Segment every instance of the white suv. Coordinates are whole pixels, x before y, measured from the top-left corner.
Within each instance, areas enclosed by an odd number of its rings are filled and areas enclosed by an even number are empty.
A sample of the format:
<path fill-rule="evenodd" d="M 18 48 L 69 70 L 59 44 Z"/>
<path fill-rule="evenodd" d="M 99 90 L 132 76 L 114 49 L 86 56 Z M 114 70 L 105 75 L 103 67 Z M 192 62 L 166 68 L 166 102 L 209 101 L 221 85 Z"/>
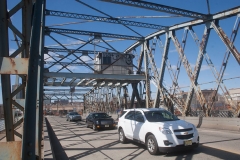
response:
<path fill-rule="evenodd" d="M 194 125 L 183 120 L 178 119 L 177 117 L 166 110 L 161 108 L 139 108 L 135 109 L 127 109 L 123 111 L 123 113 L 119 119 L 118 123 L 119 141 L 122 143 L 126 143 L 128 139 L 136 141 L 145 144 L 150 154 L 154 155 L 160 152 L 171 152 L 175 150 L 188 149 L 198 147 L 199 141 L 199 135 L 197 130 Z"/>

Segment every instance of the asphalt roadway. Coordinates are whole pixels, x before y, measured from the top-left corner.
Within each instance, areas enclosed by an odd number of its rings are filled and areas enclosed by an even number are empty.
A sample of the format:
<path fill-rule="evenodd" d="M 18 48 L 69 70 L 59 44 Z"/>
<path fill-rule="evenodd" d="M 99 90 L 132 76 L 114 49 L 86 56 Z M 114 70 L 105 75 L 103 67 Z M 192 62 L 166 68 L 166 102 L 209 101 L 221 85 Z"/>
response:
<path fill-rule="evenodd" d="M 190 160 L 217 160 L 221 159 L 228 160 L 240 160 L 240 132 L 212 130 L 210 129 L 198 129 L 200 136 L 200 146 L 196 149 L 189 151 L 171 153 L 154 156 L 149 154 L 144 145 L 133 142 L 130 142 L 126 144 L 122 144 L 118 142 L 118 134 L 117 129 L 113 130 L 108 130 L 94 131 L 90 128 L 86 128 L 85 121 L 77 122 L 70 122 L 63 118 L 55 116 L 47 116 L 44 126 L 44 159 L 47 160 L 52 159 L 63 160 L 67 159 L 74 160 L 78 159 L 91 160 L 126 160 L 130 159 L 139 160 L 153 160 L 158 159 L 165 160 L 183 160 L 181 159 Z"/>

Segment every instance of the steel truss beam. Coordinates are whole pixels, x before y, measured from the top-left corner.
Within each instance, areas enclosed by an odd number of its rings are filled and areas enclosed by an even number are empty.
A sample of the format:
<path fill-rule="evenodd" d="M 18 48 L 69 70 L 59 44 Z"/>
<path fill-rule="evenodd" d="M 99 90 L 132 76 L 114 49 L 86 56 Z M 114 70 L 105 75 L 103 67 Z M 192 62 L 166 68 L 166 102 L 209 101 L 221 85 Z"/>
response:
<path fill-rule="evenodd" d="M 208 43 L 208 39 L 210 34 L 210 25 L 211 24 L 207 23 L 205 28 L 201 43 L 200 43 L 201 45 L 199 47 L 199 52 L 196 64 L 194 70 L 193 76 L 192 78 L 189 76 L 191 83 L 192 83 L 188 95 L 186 102 L 186 104 L 184 112 L 187 115 L 191 114 L 190 113 L 190 106 L 194 92 L 194 85 L 197 86 L 198 84 L 197 82 L 199 75 L 202 64 L 203 59 L 204 55 L 206 52 L 206 48 Z M 183 60 L 182 62 L 185 66 L 186 69 L 186 63 L 185 65 Z M 202 104 L 202 102 L 199 98 L 200 104 Z M 199 92 L 199 90 L 195 90 L 195 92 Z M 196 93 L 201 95 L 203 93 Z M 208 112 L 207 116 L 209 114 Z"/>
<path fill-rule="evenodd" d="M 51 88 L 47 88 L 42 91 L 47 92 L 70 92 L 70 89 L 65 89 L 63 88 L 59 89 L 54 89 L 56 88 L 52 89 L 54 88 L 49 89 Z M 89 91 L 89 89 L 75 89 L 75 92 L 85 91 Z"/>
<path fill-rule="evenodd" d="M 36 159 L 36 152 L 38 156 L 39 155 L 38 151 L 35 150 L 39 148 L 35 145 L 36 143 L 36 139 L 39 139 L 39 137 L 35 137 L 40 133 L 35 130 L 42 130 L 42 128 L 38 128 L 39 126 L 40 125 L 36 125 L 36 120 L 39 120 L 39 116 L 36 112 L 37 108 L 37 99 L 40 100 L 37 92 L 38 90 L 38 79 L 40 79 L 39 68 L 41 64 L 37 62 L 41 62 L 42 57 L 41 56 L 43 47 L 42 44 L 42 29 L 41 24 L 45 22 L 42 21 L 44 20 L 43 16 L 44 0 L 37 0 L 34 6 L 33 21 L 33 23 L 32 21 L 33 27 L 31 33 L 31 38 L 30 55 L 29 62 L 28 77 L 26 93 L 26 98 L 25 109 L 23 134 L 22 149 L 22 159 Z M 38 91 L 41 91 L 40 87 Z M 42 143 L 40 142 L 37 141 L 37 143 Z M 41 86 L 42 84 L 39 83 Z"/>
<path fill-rule="evenodd" d="M 159 81 L 160 88 L 164 87 L 162 86 L 163 82 L 165 69 L 166 65 L 166 60 L 168 56 L 169 46 L 170 44 L 170 40 L 169 33 L 166 33 L 166 39 L 163 53 L 161 65 L 160 69 L 161 68 L 159 76 L 157 80 L 158 81 Z M 164 98 L 163 100 L 164 97 L 163 93 L 160 94 L 160 90 L 158 90 L 156 96 L 154 103 L 154 107 L 157 108 L 159 107 L 160 103 L 160 96 L 162 97 L 161 100 L 165 101 L 164 100 Z"/>
<path fill-rule="evenodd" d="M 145 72 L 145 76 L 146 92 L 146 108 L 151 108 L 151 103 L 149 102 L 151 102 L 150 83 L 149 67 L 148 53 L 149 47 L 149 41 L 145 41 L 143 46 L 144 56 L 144 62 Z"/>
<path fill-rule="evenodd" d="M 232 54 L 233 56 L 237 61 L 240 66 L 240 54 L 237 49 L 228 37 L 220 27 L 219 25 L 213 22 L 211 22 L 211 24 L 214 29 L 221 39 L 228 49 Z"/>
<path fill-rule="evenodd" d="M 60 77 L 71 78 L 73 77 L 83 79 L 83 78 L 92 79 L 97 79 L 101 80 L 99 79 L 112 80 L 144 80 L 144 75 L 125 75 L 109 74 L 101 74 L 85 73 L 66 73 L 58 72 L 60 73 L 50 72 L 45 72 L 44 75 L 46 77 L 57 77 L 55 78 Z"/>
<path fill-rule="evenodd" d="M 126 35 L 113 34 L 100 32 L 95 32 L 79 30 L 62 29 L 58 28 L 45 28 L 45 31 L 47 34 L 52 32 L 57 33 L 61 33 L 74 34 L 83 35 L 99 37 L 117 38 L 121 39 L 132 40 L 143 40 L 143 37 L 130 36 Z"/>
<path fill-rule="evenodd" d="M 70 92 L 69 94 L 67 93 L 61 93 L 63 92 L 55 93 L 48 93 L 44 92 L 44 95 L 47 96 L 70 96 Z M 85 94 L 86 93 L 74 93 L 71 95 L 76 96 L 81 96 Z"/>
<path fill-rule="evenodd" d="M 166 31 L 167 30 L 161 30 L 147 36 L 143 39 L 148 40 L 155 38 L 153 37 L 159 36 L 164 34 L 168 31 L 176 31 L 186 27 L 189 27 L 203 24 L 207 22 L 208 21 L 219 20 L 234 16 L 238 15 L 240 12 L 240 7 L 235 7 L 237 8 L 234 8 L 218 13 L 214 15 L 212 15 L 212 17 L 207 20 L 195 20 L 188 22 L 183 23 L 174 25 L 175 26 L 169 27 L 170 28 Z M 128 53 L 135 49 L 137 47 L 141 45 L 142 43 L 142 41 L 137 41 L 139 42 L 136 42 L 124 51 L 124 53 Z"/>
<path fill-rule="evenodd" d="M 11 82 L 10 75 L 1 75 L 2 91 L 2 98 L 4 110 L 5 125 L 6 133 L 6 140 L 9 141 L 14 141 L 14 134 L 13 121 L 12 106 L 11 87 Z M 1 21 L 0 22 L 0 36 L 1 34 L 0 43 L 0 57 L 9 57 L 9 50 L 8 27 L 8 20 L 9 18 L 7 14 L 8 13 L 7 8 L 7 2 L 6 0 L 2 0 L 1 2 L 0 0 L 0 17 Z"/>
<path fill-rule="evenodd" d="M 146 9 L 158 11 L 163 12 L 179 15 L 186 17 L 201 19 L 207 19 L 208 17 L 207 15 L 200 13 L 187 10 L 177 8 L 164 5 L 148 2 L 144 1 L 130 0 L 100 0 L 103 1 L 113 3 L 115 3 L 125 5 L 137 7 Z"/>
<path fill-rule="evenodd" d="M 112 18 L 97 16 L 82 14 L 66 12 L 50 10 L 46 10 L 45 13 L 46 15 L 62 17 L 70 18 L 81 19 L 104 22 L 118 24 L 122 24 L 132 26 L 147 28 L 162 30 L 163 29 L 167 29 L 168 27 L 163 26 L 159 25 L 146 23 L 138 22 L 134 21 L 122 20 L 118 18 Z"/>
<path fill-rule="evenodd" d="M 184 66 L 187 73 L 189 77 L 191 84 L 194 88 L 194 89 L 196 92 L 197 97 L 203 110 L 206 115 L 207 116 L 208 116 L 207 111 L 207 103 L 199 87 L 198 85 L 197 87 L 194 77 L 195 79 L 196 74 L 192 72 L 192 70 L 189 62 L 186 57 L 186 55 L 185 55 L 181 46 L 179 43 L 179 42 L 176 36 L 174 31 L 172 31 L 171 34 L 172 41 L 173 41 L 176 48 L 178 52 L 179 56 L 181 59 L 183 66 Z"/>
<path fill-rule="evenodd" d="M 44 47 L 45 51 L 52 52 L 67 52 L 82 53 L 83 55 L 94 54 L 100 52 L 104 52 L 102 51 L 85 50 L 77 50 L 75 51 L 74 49 L 70 49 L 58 48 L 53 48 L 45 47 L 45 49 Z"/>

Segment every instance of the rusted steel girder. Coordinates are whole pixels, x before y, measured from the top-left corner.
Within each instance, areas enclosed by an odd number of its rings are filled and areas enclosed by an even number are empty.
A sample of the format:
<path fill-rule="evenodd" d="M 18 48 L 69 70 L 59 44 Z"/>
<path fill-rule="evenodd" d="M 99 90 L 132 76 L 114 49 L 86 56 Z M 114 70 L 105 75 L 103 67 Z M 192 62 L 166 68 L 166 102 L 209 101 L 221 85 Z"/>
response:
<path fill-rule="evenodd" d="M 175 95 L 176 88 L 179 87 L 178 84 L 178 77 L 180 72 L 180 68 L 182 63 L 180 57 L 177 64 L 177 69 L 175 73 L 174 75 L 173 73 L 174 79 L 172 86 L 173 88 L 173 93 L 171 94 Z M 184 29 L 184 32 L 182 40 L 182 45 L 183 51 L 185 50 L 186 42 L 188 34 L 189 28 L 190 27 L 188 27 Z"/>
<path fill-rule="evenodd" d="M 183 23 L 174 25 L 170 27 L 169 28 L 167 31 L 166 30 L 162 30 L 155 32 L 154 33 L 149 35 L 144 38 L 144 40 L 148 40 L 152 39 L 156 36 L 159 36 L 165 34 L 165 32 L 171 31 L 176 31 L 186 27 L 190 27 L 203 24 L 207 22 L 205 21 L 218 20 L 219 20 L 230 17 L 235 16 L 240 13 L 240 8 L 239 6 L 228 10 L 226 10 L 222 12 L 212 15 L 212 17 L 206 20 L 199 19 L 197 20 L 190 21 Z M 125 50 L 124 53 L 128 53 L 135 49 L 137 47 L 142 44 L 142 41 L 137 41 Z"/>
<path fill-rule="evenodd" d="M 179 15 L 192 18 L 202 19 L 206 19 L 207 17 L 207 15 L 200 13 L 187 10 L 177 8 L 169 6 L 153 3 L 144 1 L 134 0 L 100 0 L 103 1 L 112 3 L 116 3 L 119 4 L 132 6 L 146 9 L 158 11 L 163 12 Z"/>
<path fill-rule="evenodd" d="M 142 105 L 141 101 L 142 101 L 139 95 L 139 93 L 137 87 L 137 83 L 132 83 L 132 88 L 133 90 L 131 100 L 131 104 L 130 108 L 134 107 L 133 106 L 134 101 L 135 97 L 136 97 L 138 104 L 141 109 Z"/>
<path fill-rule="evenodd" d="M 192 84 L 193 82 L 195 86 L 197 86 L 197 82 L 201 67 L 203 59 L 204 54 L 206 53 L 206 49 L 208 41 L 208 40 L 210 33 L 210 25 L 208 22 L 205 27 L 204 33 L 202 39 L 202 40 L 199 47 L 199 52 L 196 64 L 194 69 L 193 78 L 192 80 L 191 78 Z M 184 111 L 185 114 L 188 115 L 189 115 L 190 106 L 194 92 L 194 89 L 193 85 L 191 85 L 190 90 L 187 97 L 186 104 Z M 200 104 L 202 103 L 204 102 L 200 102 Z M 198 92 L 196 89 L 195 91 Z M 205 105 L 207 105 L 206 103 Z M 206 115 L 208 115 L 207 113 Z"/>
<path fill-rule="evenodd" d="M 137 83 L 132 83 L 133 93 L 132 91 L 131 102 L 131 106 L 130 106 L 132 109 L 133 105 L 134 102 L 136 96 L 138 104 L 141 108 L 142 104 L 141 101 L 142 101 L 140 96 L 139 95 L 137 88 Z M 142 46 L 140 53 L 140 57 L 139 55 L 137 70 L 137 74 L 139 74 L 143 71 L 141 71 L 142 65 L 144 55 L 144 51 Z"/>
<path fill-rule="evenodd" d="M 187 59 L 185 54 L 184 53 L 182 48 L 175 34 L 175 31 L 171 31 L 170 34 L 171 32 L 171 38 L 174 43 L 175 46 L 181 59 L 184 66 L 189 77 L 191 84 L 196 92 L 198 100 L 199 100 L 200 104 L 203 109 L 203 110 L 207 117 L 208 116 L 206 110 L 207 110 L 207 106 L 206 106 L 207 104 L 205 99 L 201 91 L 200 87 L 195 84 L 194 81 L 195 79 L 194 78 L 195 76 L 193 72 L 192 71 L 190 64 Z"/>
<path fill-rule="evenodd" d="M 217 86 L 211 98 L 212 101 L 211 102 L 209 106 L 210 107 L 209 112 L 210 112 L 212 108 L 215 101 L 215 98 L 217 94 L 219 87 L 222 88 L 221 86 L 221 82 L 223 85 L 222 79 L 225 72 L 225 70 L 227 66 L 228 60 L 230 56 L 231 53 L 228 49 L 227 52 L 225 54 L 220 71 L 218 75 L 218 77 L 216 77 L 217 85 Z M 234 26 L 232 32 L 230 39 L 231 40 L 231 44 L 233 44 L 236 38 L 238 31 L 240 27 L 240 14 L 237 18 Z M 229 101 L 227 97 L 224 96 L 227 101 L 230 102 L 231 105 L 231 106 L 235 106 L 236 110 L 237 109 L 237 105 L 236 107 L 232 102 L 232 100 L 231 95 L 230 97 L 230 101 Z M 225 85 L 222 87 L 224 87 L 228 95 L 230 95 L 229 93 Z M 237 114 L 234 115 L 237 116 Z"/>
<path fill-rule="evenodd" d="M 149 71 L 149 67 L 148 52 L 147 54 L 149 46 L 149 41 L 145 41 L 143 48 L 144 52 L 145 71 L 145 75 L 146 91 L 146 108 L 151 108 L 150 100 L 151 100 L 150 85 L 150 80 Z"/>
<path fill-rule="evenodd" d="M 154 77 L 156 78 L 160 78 L 156 80 L 160 82 L 158 82 L 160 86 L 160 88 L 162 87 L 163 79 L 164 79 L 164 75 L 166 64 L 167 63 L 165 63 L 168 56 L 169 47 L 170 43 L 170 39 L 169 34 L 170 33 L 166 32 L 166 39 L 165 43 L 164 48 L 162 59 L 161 65 L 160 69 L 161 68 L 160 72 L 159 77 Z M 160 90 L 158 90 L 156 96 L 154 103 L 154 107 L 157 108 L 159 107 L 160 103 L 160 95 L 162 98 L 162 99 L 164 102 L 165 103 L 164 95 L 162 91 Z M 161 94 L 160 93 L 161 91 Z"/>
<path fill-rule="evenodd" d="M 240 66 L 240 54 L 237 49 L 225 33 L 221 28 L 216 22 L 211 22 L 211 24 L 216 33 L 217 33 L 223 42 L 232 54 Z"/>

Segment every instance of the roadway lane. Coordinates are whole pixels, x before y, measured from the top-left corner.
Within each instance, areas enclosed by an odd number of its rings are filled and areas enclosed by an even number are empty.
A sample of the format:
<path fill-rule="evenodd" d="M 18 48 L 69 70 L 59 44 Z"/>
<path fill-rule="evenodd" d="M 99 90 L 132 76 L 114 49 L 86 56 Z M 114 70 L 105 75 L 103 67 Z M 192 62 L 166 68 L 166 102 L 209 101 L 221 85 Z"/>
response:
<path fill-rule="evenodd" d="M 147 159 L 156 160 L 154 159 L 173 160 L 171 159 L 179 160 L 183 159 L 194 160 L 202 159 L 207 160 L 217 160 L 221 159 L 240 160 L 240 132 L 223 131 L 204 129 L 199 129 L 201 145 L 196 149 L 192 151 L 179 152 L 177 153 L 163 154 L 155 156 L 150 155 L 146 149 L 144 145 L 137 144 L 132 142 L 127 144 L 122 144 L 118 142 L 118 137 L 117 130 L 104 130 L 96 132 L 91 129 L 86 127 L 85 123 L 83 121 L 79 123 L 75 122 L 70 122 L 66 121 L 66 118 L 62 118 L 53 116 L 48 116 L 47 118 L 57 138 L 58 138 L 60 147 L 65 151 L 66 159 L 70 159 L 74 160 L 77 159 L 96 160 L 94 159 L 103 160 L 113 159 L 115 160 L 119 159 L 124 160 L 131 159 L 138 160 Z"/>

